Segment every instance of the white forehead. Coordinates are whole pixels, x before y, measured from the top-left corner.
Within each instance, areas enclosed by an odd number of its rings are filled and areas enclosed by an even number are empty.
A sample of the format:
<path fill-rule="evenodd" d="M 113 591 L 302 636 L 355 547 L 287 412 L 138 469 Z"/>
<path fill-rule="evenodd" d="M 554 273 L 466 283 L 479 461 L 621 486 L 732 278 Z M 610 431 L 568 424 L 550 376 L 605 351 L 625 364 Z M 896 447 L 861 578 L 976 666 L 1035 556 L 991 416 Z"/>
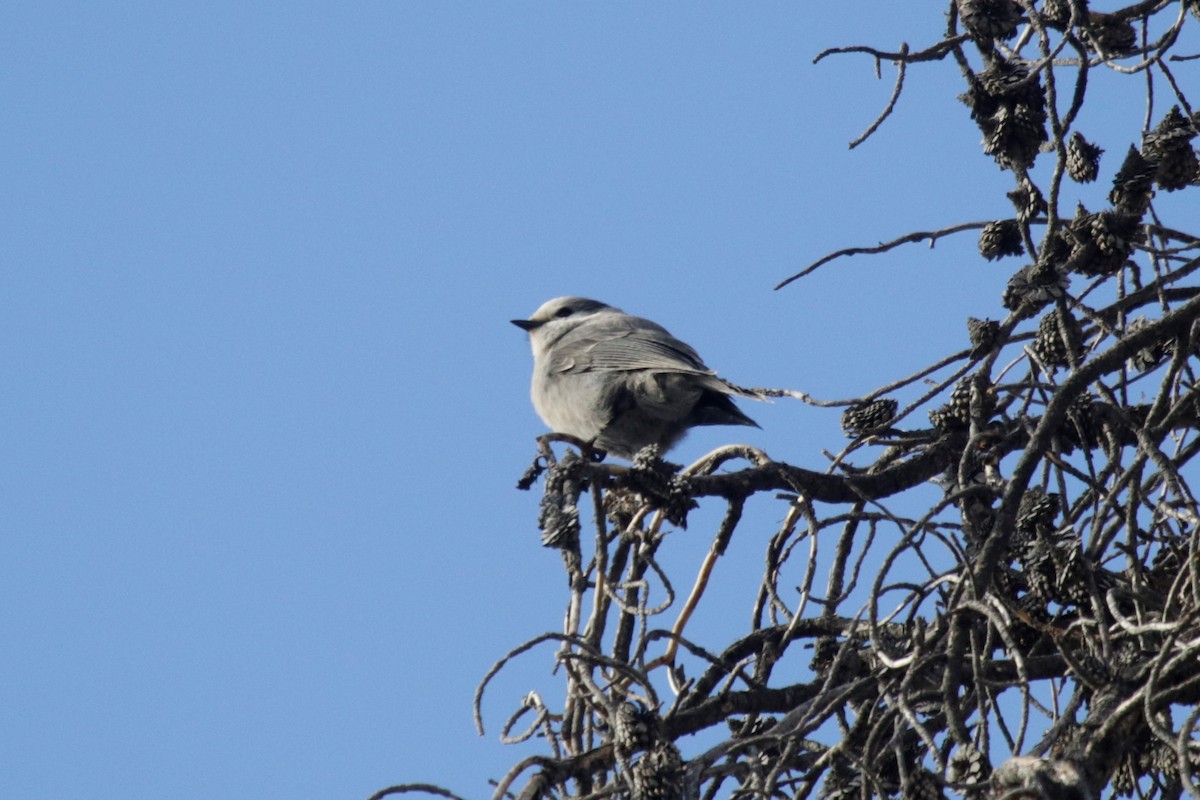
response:
<path fill-rule="evenodd" d="M 597 311 L 608 310 L 614 311 L 618 310 L 602 302 L 577 296 L 563 296 L 547 301 L 538 308 L 530 318 L 534 320 L 547 320 L 555 318 L 564 309 L 570 309 L 575 313 L 593 313 Z"/>

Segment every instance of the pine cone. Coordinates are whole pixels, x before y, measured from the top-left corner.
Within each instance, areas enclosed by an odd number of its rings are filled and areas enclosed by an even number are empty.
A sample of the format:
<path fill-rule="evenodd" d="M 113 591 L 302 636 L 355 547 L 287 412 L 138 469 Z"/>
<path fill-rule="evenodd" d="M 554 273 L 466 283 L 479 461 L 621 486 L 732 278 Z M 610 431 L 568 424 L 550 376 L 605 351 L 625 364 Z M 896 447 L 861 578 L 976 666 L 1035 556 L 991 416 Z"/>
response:
<path fill-rule="evenodd" d="M 966 423 L 964 422 L 953 413 L 948 404 L 928 411 L 928 417 L 934 428 L 940 431 L 960 430 L 966 428 Z"/>
<path fill-rule="evenodd" d="M 634 490 L 643 504 L 649 502 L 662 512 L 672 524 L 685 528 L 689 511 L 698 505 L 691 497 L 684 478 L 680 478 L 681 465 L 661 459 L 658 445 L 648 445 L 636 453 L 621 488 L 629 488 Z"/>
<path fill-rule="evenodd" d="M 979 237 L 979 251 L 987 260 L 994 260 L 1007 256 L 1023 255 L 1024 251 L 1021 234 L 1018 222 L 1010 219 L 991 222 L 984 226 Z"/>
<path fill-rule="evenodd" d="M 944 800 L 945 796 L 942 783 L 938 777 L 928 770 L 923 768 L 919 768 L 908 775 L 908 779 L 903 785 L 903 800 Z"/>
<path fill-rule="evenodd" d="M 1046 0 L 1043 4 L 1041 14 L 1043 22 L 1047 25 L 1058 30 L 1065 30 L 1070 21 L 1072 4 L 1076 5 L 1079 9 L 1076 19 L 1081 20 L 1087 19 L 1087 0 Z"/>
<path fill-rule="evenodd" d="M 1076 237 L 1069 231 L 1060 226 L 1055 234 L 1042 242 L 1042 250 L 1039 257 L 1042 262 L 1062 269 L 1066 268 L 1068 261 L 1077 244 Z"/>
<path fill-rule="evenodd" d="M 965 423 L 970 423 L 970 406 L 973 382 L 968 379 L 963 379 L 953 388 L 949 401 L 949 409 L 954 416 Z"/>
<path fill-rule="evenodd" d="M 991 768 L 984 754 L 973 745 L 968 743 L 955 747 L 948 760 L 947 775 L 947 780 L 956 783 L 977 783 L 987 778 L 991 772 Z"/>
<path fill-rule="evenodd" d="M 1148 749 L 1146 756 L 1146 765 L 1152 772 L 1165 778 L 1167 782 L 1177 780 L 1179 763 L 1178 755 L 1173 747 L 1160 741 L 1155 741 Z"/>
<path fill-rule="evenodd" d="M 1009 280 L 1002 298 L 1002 303 L 1005 308 L 1030 316 L 1047 303 L 1062 297 L 1070 282 L 1068 276 L 1052 265 L 1039 261 L 1038 263 L 1027 265 L 1015 273 Z"/>
<path fill-rule="evenodd" d="M 1048 208 L 1046 201 L 1040 189 L 1026 179 L 1022 179 L 1017 188 L 1007 193 L 1016 210 L 1017 216 L 1020 221 L 1025 221 L 1046 213 Z"/>
<path fill-rule="evenodd" d="M 1041 144 L 1047 140 L 1045 98 L 1039 76 L 1030 77 L 1027 69 L 1021 64 L 994 58 L 985 69 L 970 79 L 968 91 L 958 98 L 971 109 L 971 116 L 982 132 L 985 152 L 995 157 L 1003 168 L 1031 166 Z"/>
<path fill-rule="evenodd" d="M 1121 797 L 1128 797 L 1132 796 L 1134 786 L 1139 776 L 1135 775 L 1135 768 L 1129 754 L 1123 754 L 1121 760 L 1111 778 L 1111 788 L 1115 795 Z"/>
<path fill-rule="evenodd" d="M 1190 142 L 1197 134 L 1194 124 L 1180 111 L 1179 106 L 1174 106 L 1153 130 L 1143 136 L 1142 150 L 1146 158 L 1156 164 L 1154 181 L 1166 191 L 1175 191 L 1195 183 L 1200 173 L 1200 164 Z"/>
<path fill-rule="evenodd" d="M 1022 574 L 1031 595 L 1044 605 L 1054 599 L 1054 562 L 1049 547 L 1043 539 L 1036 539 L 1031 541 L 1018 541 L 1011 543 L 1023 570 Z"/>
<path fill-rule="evenodd" d="M 541 540 L 544 546 L 574 551 L 578 546 L 580 531 L 579 510 L 577 504 L 585 479 L 583 473 L 586 463 L 574 451 L 570 451 L 547 472 L 545 480 L 545 489 L 540 505 L 538 528 L 542 531 Z"/>
<path fill-rule="evenodd" d="M 1095 399 L 1092 395 L 1085 393 L 1075 398 L 1071 403 L 1067 413 L 1067 418 L 1059 432 L 1063 442 L 1065 452 L 1069 453 L 1076 447 L 1091 448 L 1095 446 L 1099 440 L 1099 427 L 1092 412 L 1092 405 Z"/>
<path fill-rule="evenodd" d="M 1171 156 L 1160 161 L 1156 174 L 1156 180 L 1159 186 L 1167 191 L 1175 191 L 1200 183 L 1200 160 L 1195 151 L 1189 147 L 1178 151 Z"/>
<path fill-rule="evenodd" d="M 995 344 L 1000 331 L 1000 326 L 998 322 L 990 319 L 981 320 L 973 317 L 968 317 L 967 324 L 969 338 L 972 346 L 971 357 L 978 357 L 990 351 Z"/>
<path fill-rule="evenodd" d="M 986 154 L 992 155 L 1003 168 L 1028 168 L 1032 166 L 1040 150 L 1041 144 L 1049 139 L 1044 125 L 1046 116 L 1044 111 L 1023 104 L 1003 105 L 989 118 L 979 125 L 984 134 L 983 149 Z"/>
<path fill-rule="evenodd" d="M 981 109 L 984 116 L 990 116 L 999 105 L 1024 105 L 1045 110 L 1045 99 L 1039 76 L 1034 76 L 1031 80 L 1029 71 L 1023 64 L 998 58 L 991 58 L 986 66 L 977 76 L 980 88 L 993 105 Z"/>
<path fill-rule="evenodd" d="M 1012 0 L 957 0 L 958 12 L 964 26 L 969 34 L 976 39 L 987 41 L 998 38 L 1007 39 L 1015 35 L 1021 16 L 1020 10 Z"/>
<path fill-rule="evenodd" d="M 1077 539 L 1073 537 L 1067 541 L 1057 543 L 1057 571 L 1054 588 L 1054 596 L 1056 601 L 1063 605 L 1073 604 L 1077 606 L 1086 607 L 1090 602 L 1090 594 L 1088 576 L 1089 568 L 1085 565 L 1081 545 Z"/>
<path fill-rule="evenodd" d="M 1125 159 L 1114 180 L 1113 188 L 1109 195 L 1109 199 L 1119 211 L 1130 214 L 1139 219 L 1143 216 L 1147 209 L 1153 194 L 1152 183 L 1157 170 L 1156 165 L 1150 162 L 1135 148 L 1130 146 Z"/>
<path fill-rule="evenodd" d="M 1136 240 L 1141 240 L 1137 237 L 1138 221 L 1130 215 L 1116 212 L 1100 212 L 1091 216 L 1089 221 L 1091 241 L 1094 241 L 1099 251 L 1106 256 L 1116 256 L 1124 259 L 1131 253 Z"/>
<path fill-rule="evenodd" d="M 1119 671 L 1134 669 L 1144 669 L 1149 661 L 1147 655 L 1134 639 L 1124 638 L 1114 642 L 1113 649 L 1113 668 Z"/>
<path fill-rule="evenodd" d="M 871 401 L 853 404 L 844 411 L 841 418 L 841 425 L 843 430 L 848 436 L 855 437 L 877 432 L 885 427 L 895 416 L 899 405 L 895 399 L 884 398 Z"/>
<path fill-rule="evenodd" d="M 658 715 L 641 703 L 623 702 L 617 708 L 615 716 L 611 722 L 612 740 L 617 751 L 627 758 L 635 752 L 647 749 L 660 738 L 660 721 Z"/>
<path fill-rule="evenodd" d="M 947 405 L 929 412 L 930 420 L 938 429 L 947 430 L 963 428 L 970 424 L 972 398 L 977 398 L 982 423 L 990 419 L 995 410 L 995 394 L 987 380 L 981 376 L 968 376 L 959 381 L 952 391 Z"/>
<path fill-rule="evenodd" d="M 659 741 L 652 749 L 644 754 L 632 768 L 632 774 L 635 796 L 640 800 L 678 800 L 684 796 L 682 783 L 683 773 L 683 760 L 677 747 L 670 741 Z"/>
<path fill-rule="evenodd" d="M 1069 367 L 1074 362 L 1078 361 L 1082 353 L 1082 330 L 1077 320 L 1069 314 L 1063 315 L 1057 307 L 1043 316 L 1039 324 L 1038 333 L 1030 348 L 1045 367 L 1052 371 L 1059 367 Z M 1064 329 L 1070 334 L 1075 346 L 1073 352 L 1064 335 Z"/>
<path fill-rule="evenodd" d="M 1069 176 L 1078 183 L 1087 183 L 1097 179 L 1100 157 L 1104 150 L 1098 146 L 1087 142 L 1079 132 L 1074 132 L 1069 139 L 1066 148 L 1066 169 Z"/>
<path fill-rule="evenodd" d="M 1110 56 L 1118 56 L 1128 54 L 1137 47 L 1137 32 L 1130 22 L 1115 15 L 1098 12 L 1089 12 L 1089 24 L 1083 29 L 1081 37 L 1088 49 Z"/>
<path fill-rule="evenodd" d="M 1016 519 L 1017 532 L 1033 537 L 1040 531 L 1048 531 L 1052 529 L 1060 508 L 1060 496 L 1056 493 L 1048 493 L 1039 487 L 1033 486 L 1027 489 L 1021 499 Z"/>
<path fill-rule="evenodd" d="M 1138 218 L 1130 214 L 1117 211 L 1106 211 L 1090 214 L 1083 205 L 1079 203 L 1075 217 L 1067 226 L 1067 233 L 1074 243 L 1070 257 L 1065 265 L 1068 270 L 1089 276 L 1112 275 L 1122 268 L 1133 251 L 1134 245 L 1142 240 L 1143 234 Z"/>

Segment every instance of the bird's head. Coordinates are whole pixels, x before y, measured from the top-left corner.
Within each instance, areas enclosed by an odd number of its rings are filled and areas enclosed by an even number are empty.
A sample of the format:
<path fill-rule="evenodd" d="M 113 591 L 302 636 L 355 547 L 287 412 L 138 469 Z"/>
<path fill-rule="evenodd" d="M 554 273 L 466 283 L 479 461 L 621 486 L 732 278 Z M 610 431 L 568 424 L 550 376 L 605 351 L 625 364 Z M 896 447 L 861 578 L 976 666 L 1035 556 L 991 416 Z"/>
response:
<path fill-rule="evenodd" d="M 621 313 L 619 310 L 599 301 L 575 296 L 566 296 L 553 299 L 543 304 L 527 319 L 515 319 L 510 322 L 529 333 L 535 352 L 540 346 L 557 339 L 586 320 L 600 313 L 609 312 Z"/>

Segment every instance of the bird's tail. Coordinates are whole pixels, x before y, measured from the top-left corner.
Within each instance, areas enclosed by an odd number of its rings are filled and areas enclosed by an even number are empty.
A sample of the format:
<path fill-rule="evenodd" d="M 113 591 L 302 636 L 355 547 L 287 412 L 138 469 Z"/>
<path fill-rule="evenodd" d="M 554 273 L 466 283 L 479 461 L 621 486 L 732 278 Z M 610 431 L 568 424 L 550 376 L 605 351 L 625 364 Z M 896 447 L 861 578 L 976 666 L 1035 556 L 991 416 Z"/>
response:
<path fill-rule="evenodd" d="M 744 425 L 756 427 L 760 427 L 756 422 L 740 410 L 732 400 L 730 395 L 735 393 L 734 391 L 704 391 L 688 418 L 688 426 L 719 425 Z M 730 384 L 730 389 L 737 389 Z M 751 397 L 755 395 L 744 395 Z"/>

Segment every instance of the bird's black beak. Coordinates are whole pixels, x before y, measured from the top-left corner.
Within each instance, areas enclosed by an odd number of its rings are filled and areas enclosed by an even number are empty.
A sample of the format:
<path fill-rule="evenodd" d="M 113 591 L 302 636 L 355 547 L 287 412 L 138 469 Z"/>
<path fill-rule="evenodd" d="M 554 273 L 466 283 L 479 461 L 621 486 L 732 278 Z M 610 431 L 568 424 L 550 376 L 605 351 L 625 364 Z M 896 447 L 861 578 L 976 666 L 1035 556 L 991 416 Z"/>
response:
<path fill-rule="evenodd" d="M 511 320 L 512 324 L 526 331 L 531 331 L 541 326 L 541 322 L 530 320 L 519 319 L 515 320 Z"/>

